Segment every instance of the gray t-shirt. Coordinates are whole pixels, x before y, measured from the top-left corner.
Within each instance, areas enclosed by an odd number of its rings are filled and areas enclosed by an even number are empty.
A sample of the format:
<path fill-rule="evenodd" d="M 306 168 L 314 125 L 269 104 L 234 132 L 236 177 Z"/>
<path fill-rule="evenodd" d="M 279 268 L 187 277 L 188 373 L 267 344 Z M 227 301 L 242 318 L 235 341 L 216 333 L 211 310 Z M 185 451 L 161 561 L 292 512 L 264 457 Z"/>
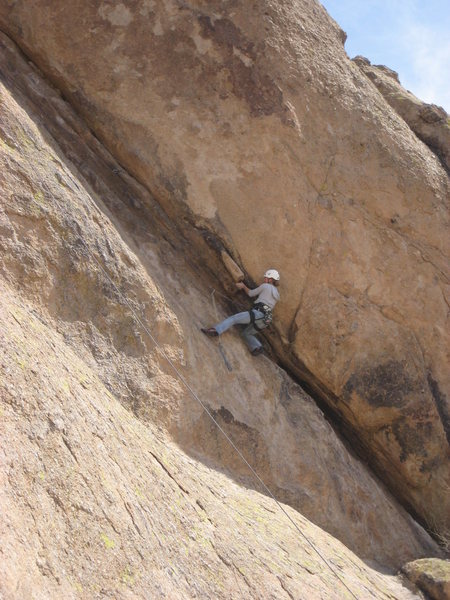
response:
<path fill-rule="evenodd" d="M 273 309 L 276 303 L 280 298 L 279 292 L 275 286 L 269 283 L 263 283 L 258 287 L 252 290 L 249 290 L 248 295 L 251 297 L 258 296 L 255 302 L 260 302 L 267 305 Z"/>

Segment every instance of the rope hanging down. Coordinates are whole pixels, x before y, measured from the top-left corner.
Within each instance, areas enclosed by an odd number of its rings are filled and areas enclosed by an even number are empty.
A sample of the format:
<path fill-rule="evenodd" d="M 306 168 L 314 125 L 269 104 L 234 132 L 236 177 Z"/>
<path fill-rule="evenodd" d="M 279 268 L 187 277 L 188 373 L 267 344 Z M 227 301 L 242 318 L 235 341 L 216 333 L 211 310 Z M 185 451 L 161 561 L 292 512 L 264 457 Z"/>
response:
<path fill-rule="evenodd" d="M 142 320 L 124 294 L 120 290 L 97 258 L 82 237 L 80 227 L 79 238 L 88 253 L 96 263 L 99 268 L 131 311 L 136 320 L 148 335 L 154 344 L 160 351 L 162 355 L 191 395 L 200 405 L 219 430 L 224 436 L 246 466 L 267 493 L 270 496 L 297 531 L 351 595 L 355 600 L 359 600 L 356 596 L 326 559 L 310 540 L 302 531 L 264 482 L 226 432 L 214 417 L 207 407 L 177 368 L 170 358 Z M 33 198 L 31 200 L 42 210 L 47 213 L 47 209 L 43 207 Z M 92 199 L 93 207 L 103 216 L 103 214 Z M 56 200 L 55 204 L 60 205 Z"/>

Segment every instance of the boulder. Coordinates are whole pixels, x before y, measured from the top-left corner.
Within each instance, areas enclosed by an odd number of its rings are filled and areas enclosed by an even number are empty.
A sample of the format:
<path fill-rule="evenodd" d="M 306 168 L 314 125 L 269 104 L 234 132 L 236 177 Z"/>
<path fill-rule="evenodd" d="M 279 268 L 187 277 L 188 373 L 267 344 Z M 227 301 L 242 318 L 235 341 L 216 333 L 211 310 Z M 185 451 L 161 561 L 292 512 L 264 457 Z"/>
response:
<path fill-rule="evenodd" d="M 450 561 L 438 559 L 420 559 L 407 564 L 403 567 L 402 572 L 415 584 L 427 594 L 433 600 L 447 600 L 450 596 Z"/>

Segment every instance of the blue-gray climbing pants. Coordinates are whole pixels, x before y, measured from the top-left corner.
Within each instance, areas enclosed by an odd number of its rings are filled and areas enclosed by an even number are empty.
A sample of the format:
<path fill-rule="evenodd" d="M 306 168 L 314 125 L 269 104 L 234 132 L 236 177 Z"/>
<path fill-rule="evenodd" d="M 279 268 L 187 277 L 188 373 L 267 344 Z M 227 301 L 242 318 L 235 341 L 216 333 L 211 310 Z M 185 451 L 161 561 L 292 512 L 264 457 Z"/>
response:
<path fill-rule="evenodd" d="M 241 334 L 251 352 L 252 351 L 262 346 L 259 340 L 255 336 L 258 332 L 253 323 L 251 323 L 251 319 L 248 311 L 238 313 L 227 318 L 220 323 L 214 326 L 215 329 L 218 333 L 220 335 L 234 325 L 248 325 L 242 332 Z M 255 320 L 258 328 L 262 330 L 265 326 L 264 321 L 264 315 L 261 311 L 253 310 L 255 316 Z"/>

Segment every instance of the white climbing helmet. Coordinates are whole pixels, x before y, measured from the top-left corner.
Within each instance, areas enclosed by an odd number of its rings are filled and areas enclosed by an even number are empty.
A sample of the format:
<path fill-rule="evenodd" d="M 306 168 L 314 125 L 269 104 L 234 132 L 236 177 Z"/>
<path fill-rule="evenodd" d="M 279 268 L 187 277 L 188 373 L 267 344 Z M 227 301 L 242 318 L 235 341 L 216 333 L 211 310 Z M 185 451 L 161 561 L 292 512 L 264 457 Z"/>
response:
<path fill-rule="evenodd" d="M 267 278 L 274 279 L 272 280 L 278 281 L 280 280 L 280 276 L 278 271 L 274 269 L 270 269 L 265 272 L 264 277 Z"/>

